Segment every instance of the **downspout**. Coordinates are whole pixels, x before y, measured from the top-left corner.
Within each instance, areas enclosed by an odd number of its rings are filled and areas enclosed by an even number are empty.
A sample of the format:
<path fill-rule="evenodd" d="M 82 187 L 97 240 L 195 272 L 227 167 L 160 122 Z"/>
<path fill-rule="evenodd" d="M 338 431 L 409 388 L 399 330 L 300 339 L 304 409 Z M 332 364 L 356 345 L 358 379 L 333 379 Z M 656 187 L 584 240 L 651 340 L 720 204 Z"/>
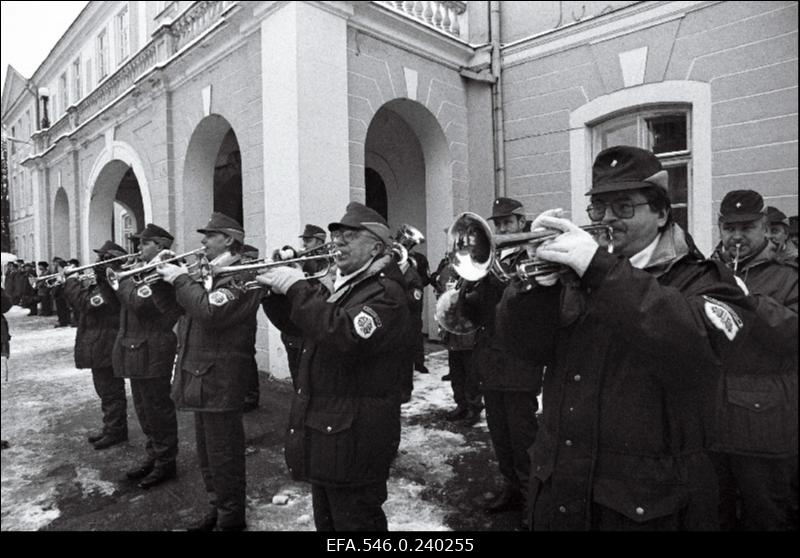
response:
<path fill-rule="evenodd" d="M 495 173 L 495 197 L 505 196 L 506 192 L 504 132 L 504 119 L 501 70 L 501 54 L 500 11 L 501 3 L 497 1 L 490 1 L 490 34 L 491 50 L 491 68 L 492 74 L 495 79 L 492 88 L 493 131 L 494 141 Z"/>
<path fill-rule="evenodd" d="M 35 122 L 34 131 L 39 131 L 41 126 L 39 100 L 37 89 L 30 78 L 26 82 L 26 90 L 31 93 L 35 100 Z"/>

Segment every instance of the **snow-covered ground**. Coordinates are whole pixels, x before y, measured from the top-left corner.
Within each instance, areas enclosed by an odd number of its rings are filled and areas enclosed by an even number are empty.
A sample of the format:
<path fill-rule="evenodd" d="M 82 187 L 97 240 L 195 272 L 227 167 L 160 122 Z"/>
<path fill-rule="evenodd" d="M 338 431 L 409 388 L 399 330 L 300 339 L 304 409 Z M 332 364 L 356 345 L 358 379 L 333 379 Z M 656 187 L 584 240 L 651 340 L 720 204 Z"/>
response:
<path fill-rule="evenodd" d="M 180 484 L 142 492 L 125 483 L 118 471 L 133 459 L 141 457 L 141 433 L 129 400 L 129 427 L 132 439 L 128 446 L 97 452 L 87 448 L 86 437 L 98 421 L 99 407 L 89 371 L 74 369 L 72 352 L 76 330 L 70 327 L 53 329 L 53 318 L 28 318 L 27 311 L 14 306 L 7 314 L 12 335 L 9 382 L 2 382 L 2 439 L 11 441 L 11 448 L 2 451 L 2 531 L 35 530 L 45 528 L 93 529 L 112 528 L 140 529 L 145 528 L 179 529 L 185 517 L 197 513 L 196 504 L 184 502 L 187 493 L 201 494 L 195 500 L 202 500 L 202 487 L 197 470 L 178 475 Z M 446 351 L 437 351 L 426 356 L 430 374 L 415 374 L 413 399 L 402 407 L 403 425 L 400 451 L 392 469 L 385 509 L 391 530 L 449 530 L 444 518 L 456 511 L 440 499 L 424 497 L 422 492 L 440 490 L 456 475 L 453 464 L 471 452 L 491 452 L 485 418 L 472 429 L 455 427 L 441 418 L 453 405 L 450 384 L 440 379 L 447 371 Z M 250 530 L 314 530 L 309 485 L 274 479 L 286 477 L 279 441 L 248 447 L 248 521 Z M 174 523 L 143 527 L 134 519 L 162 506 L 180 506 Z M 181 468 L 196 469 L 190 419 L 184 415 L 181 420 Z M 496 475 L 496 464 L 492 463 L 481 475 Z M 263 471 L 273 471 L 271 479 L 251 477 Z M 82 524 L 80 517 L 83 513 L 92 520 Z M 261 420 L 251 414 L 246 420 Z"/>

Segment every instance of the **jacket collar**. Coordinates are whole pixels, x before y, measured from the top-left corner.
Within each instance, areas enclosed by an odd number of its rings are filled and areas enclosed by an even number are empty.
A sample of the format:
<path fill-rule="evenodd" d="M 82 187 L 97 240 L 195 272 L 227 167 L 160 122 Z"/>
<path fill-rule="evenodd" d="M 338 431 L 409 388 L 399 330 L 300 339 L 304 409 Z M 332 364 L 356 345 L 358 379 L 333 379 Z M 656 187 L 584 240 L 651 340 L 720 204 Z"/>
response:
<path fill-rule="evenodd" d="M 402 283 L 402 274 L 393 259 L 391 255 L 386 254 L 381 256 L 376 257 L 365 270 L 342 286 L 336 291 L 330 295 L 327 302 L 333 302 L 343 297 L 353 289 L 357 285 L 378 274 L 383 273 L 392 278 Z"/>
<path fill-rule="evenodd" d="M 673 265 L 684 258 L 691 256 L 699 260 L 705 259 L 694 244 L 690 236 L 681 229 L 676 223 L 672 223 L 671 227 L 664 230 L 661 234 L 649 262 L 643 269 L 657 276 L 662 275 L 670 270 Z"/>

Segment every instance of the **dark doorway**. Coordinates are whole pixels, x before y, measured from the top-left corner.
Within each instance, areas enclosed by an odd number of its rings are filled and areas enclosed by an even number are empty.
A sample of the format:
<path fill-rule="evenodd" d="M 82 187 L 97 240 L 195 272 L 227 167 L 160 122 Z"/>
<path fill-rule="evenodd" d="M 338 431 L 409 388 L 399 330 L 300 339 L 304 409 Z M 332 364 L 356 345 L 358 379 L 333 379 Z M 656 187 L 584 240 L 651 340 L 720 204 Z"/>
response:
<path fill-rule="evenodd" d="M 213 210 L 217 212 L 221 212 L 235 219 L 238 223 L 243 224 L 242 181 L 242 172 L 241 155 L 236 137 L 233 130 L 229 130 L 224 139 L 220 148 L 214 170 L 214 187 Z"/>
<path fill-rule="evenodd" d="M 366 205 L 379 213 L 388 221 L 388 208 L 386 188 L 383 180 L 378 172 L 371 168 L 366 168 L 365 173 Z"/>

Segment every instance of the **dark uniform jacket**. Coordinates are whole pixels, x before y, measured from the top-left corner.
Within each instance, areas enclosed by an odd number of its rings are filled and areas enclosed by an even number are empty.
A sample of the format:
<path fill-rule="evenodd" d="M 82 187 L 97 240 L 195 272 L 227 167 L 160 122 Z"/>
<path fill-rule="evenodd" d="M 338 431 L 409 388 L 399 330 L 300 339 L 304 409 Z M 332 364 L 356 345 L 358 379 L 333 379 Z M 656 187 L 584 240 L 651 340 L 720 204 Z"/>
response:
<path fill-rule="evenodd" d="M 259 290 L 245 290 L 242 280 L 250 274 L 227 275 L 215 281 L 211 292 L 185 274 L 178 277 L 174 282 L 177 301 L 184 310 L 184 314 L 178 321 L 178 338 L 177 359 L 171 395 L 178 409 L 189 411 L 231 411 L 243 409 L 248 380 L 247 372 L 252 363 L 256 323 L 255 315 L 263 292 Z"/>
<path fill-rule="evenodd" d="M 542 385 L 542 367 L 532 365 L 499 344 L 495 331 L 496 307 L 503 295 L 506 285 L 491 273 L 478 282 L 464 281 L 461 291 L 459 303 L 463 303 L 462 309 L 466 317 L 474 323 L 480 324 L 476 334 L 476 343 L 473 355 L 473 362 L 478 372 L 479 382 L 481 390 L 496 391 L 532 391 L 538 394 Z M 526 257 L 526 252 L 521 250 L 510 254 L 500 262 L 504 269 L 513 270 L 519 260 Z"/>
<path fill-rule="evenodd" d="M 176 300 L 174 287 L 165 281 L 158 281 L 151 285 L 136 285 L 133 280 L 123 280 L 116 294 L 121 304 L 120 326 L 113 350 L 114 370 L 116 377 L 140 378 L 171 377 L 176 351 L 176 335 L 172 330 L 182 311 Z"/>
<path fill-rule="evenodd" d="M 582 278 L 548 288 L 519 286 L 508 289 L 498 309 L 498 333 L 510 348 L 531 361 L 548 366 L 544 379 L 543 414 L 531 456 L 533 525 L 536 530 L 571 530 L 592 528 L 592 503 L 608 508 L 634 522 L 661 520 L 650 524 L 669 529 L 716 529 L 717 503 L 715 471 L 704 449 L 705 431 L 712 408 L 713 391 L 719 371 L 720 356 L 750 323 L 742 323 L 742 307 L 749 304 L 724 265 L 705 260 L 677 225 L 663 232 L 649 263 L 644 270 L 634 268 L 626 258 L 598 250 Z"/>
<path fill-rule="evenodd" d="M 286 296 L 270 296 L 264 299 L 264 309 L 271 321 L 281 330 L 295 330 L 302 335 L 303 341 L 296 393 L 291 408 L 285 451 L 287 464 L 294 479 L 325 485 L 354 485 L 386 481 L 400 427 L 400 404 L 395 392 L 398 379 L 403 370 L 405 339 L 408 330 L 409 312 L 402 275 L 390 255 L 377 258 L 365 271 L 332 294 L 323 286 L 301 281 L 292 286 Z"/>
<path fill-rule="evenodd" d="M 12 306 L 11 298 L 6 294 L 5 289 L 0 288 L 0 353 L 3 356 L 9 356 L 10 348 L 10 337 L 7 320 L 4 315 Z"/>
<path fill-rule="evenodd" d="M 74 352 L 76 368 L 100 368 L 112 366 L 112 349 L 119 329 L 120 305 L 114 292 L 108 283 L 101 279 L 98 284 L 84 287 L 77 277 L 69 277 L 64 284 L 64 295 L 73 307 L 77 309 L 79 317 Z"/>
<path fill-rule="evenodd" d="M 762 337 L 729 354 L 723 364 L 723 373 L 717 385 L 717 410 L 712 448 L 726 453 L 777 458 L 796 456 L 798 452 L 798 358 L 797 345 L 798 323 L 798 277 L 797 264 L 792 260 L 781 260 L 770 242 L 753 258 L 740 264 L 737 274 L 746 284 L 757 305 L 758 314 L 767 324 Z M 718 251 L 713 257 L 725 260 Z"/>

